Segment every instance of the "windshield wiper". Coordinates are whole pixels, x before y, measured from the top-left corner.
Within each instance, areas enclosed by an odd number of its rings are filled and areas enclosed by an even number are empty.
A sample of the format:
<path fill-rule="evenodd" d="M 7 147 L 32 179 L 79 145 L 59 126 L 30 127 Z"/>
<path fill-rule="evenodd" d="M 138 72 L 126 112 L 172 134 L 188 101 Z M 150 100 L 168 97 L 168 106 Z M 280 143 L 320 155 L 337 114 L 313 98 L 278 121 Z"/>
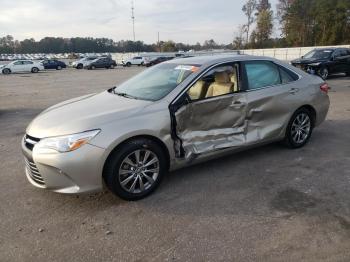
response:
<path fill-rule="evenodd" d="M 116 91 L 117 87 L 113 87 L 111 91 L 112 93 L 117 95 L 120 96 L 127 98 L 134 99 L 138 100 L 138 98 L 134 96 L 130 95 L 126 93 L 118 92 Z"/>

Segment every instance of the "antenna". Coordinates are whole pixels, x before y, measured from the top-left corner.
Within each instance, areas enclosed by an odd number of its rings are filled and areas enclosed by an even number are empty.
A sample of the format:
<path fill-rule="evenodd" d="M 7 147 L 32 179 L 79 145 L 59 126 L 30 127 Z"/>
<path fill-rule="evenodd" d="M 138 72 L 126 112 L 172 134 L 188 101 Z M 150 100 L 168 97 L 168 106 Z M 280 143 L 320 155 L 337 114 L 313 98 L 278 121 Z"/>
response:
<path fill-rule="evenodd" d="M 136 41 L 135 34 L 135 23 L 134 8 L 134 1 L 132 0 L 131 3 L 132 4 L 131 11 L 132 17 L 131 15 L 133 26 L 133 38 L 134 42 Z"/>

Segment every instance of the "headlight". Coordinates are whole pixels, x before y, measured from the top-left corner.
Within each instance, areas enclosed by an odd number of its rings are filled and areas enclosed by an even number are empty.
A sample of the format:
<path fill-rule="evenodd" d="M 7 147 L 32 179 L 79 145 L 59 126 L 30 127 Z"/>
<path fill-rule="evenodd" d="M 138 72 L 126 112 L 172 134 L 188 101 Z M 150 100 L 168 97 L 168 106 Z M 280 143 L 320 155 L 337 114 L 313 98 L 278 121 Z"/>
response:
<path fill-rule="evenodd" d="M 320 62 L 318 63 L 313 63 L 307 65 L 309 66 L 318 66 L 322 63 Z"/>
<path fill-rule="evenodd" d="M 54 150 L 61 153 L 73 151 L 81 147 L 87 143 L 93 138 L 101 131 L 99 130 L 91 130 L 93 131 L 88 131 L 76 134 L 68 135 L 67 136 L 51 137 L 42 139 L 39 143 L 35 145 L 35 148 L 40 150 L 43 151 L 47 152 L 47 150 Z"/>

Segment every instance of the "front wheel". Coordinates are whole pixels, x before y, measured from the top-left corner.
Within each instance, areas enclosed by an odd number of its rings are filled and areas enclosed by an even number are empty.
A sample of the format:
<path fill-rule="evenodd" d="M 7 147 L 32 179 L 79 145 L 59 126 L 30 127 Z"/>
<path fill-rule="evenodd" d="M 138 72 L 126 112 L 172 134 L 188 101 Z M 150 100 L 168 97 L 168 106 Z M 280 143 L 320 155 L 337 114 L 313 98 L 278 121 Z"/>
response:
<path fill-rule="evenodd" d="M 304 146 L 309 140 L 312 134 L 313 128 L 313 124 L 314 120 L 312 115 L 309 110 L 305 108 L 301 108 L 294 113 L 287 127 L 286 133 L 285 140 L 286 145 L 291 148 L 299 148 Z"/>
<path fill-rule="evenodd" d="M 327 67 L 322 67 L 319 71 L 319 76 L 324 80 L 326 80 L 327 79 L 329 75 L 329 71 Z"/>
<path fill-rule="evenodd" d="M 62 66 L 57 66 L 56 70 L 62 70 Z"/>
<path fill-rule="evenodd" d="M 109 68 L 111 69 L 114 69 L 115 66 L 112 64 L 112 66 L 111 64 Z"/>
<path fill-rule="evenodd" d="M 36 67 L 33 67 L 31 70 L 32 73 L 38 73 L 39 71 L 40 70 Z"/>
<path fill-rule="evenodd" d="M 165 155 L 161 147 L 156 143 L 148 139 L 137 139 L 126 143 L 119 149 L 114 152 L 108 159 L 105 167 L 103 176 L 107 186 L 112 192 L 121 198 L 126 200 L 133 201 L 141 199 L 149 195 L 157 188 L 166 172 L 167 168 Z"/>
<path fill-rule="evenodd" d="M 2 70 L 2 73 L 6 75 L 10 74 L 11 72 L 11 70 L 7 68 L 6 68 Z"/>

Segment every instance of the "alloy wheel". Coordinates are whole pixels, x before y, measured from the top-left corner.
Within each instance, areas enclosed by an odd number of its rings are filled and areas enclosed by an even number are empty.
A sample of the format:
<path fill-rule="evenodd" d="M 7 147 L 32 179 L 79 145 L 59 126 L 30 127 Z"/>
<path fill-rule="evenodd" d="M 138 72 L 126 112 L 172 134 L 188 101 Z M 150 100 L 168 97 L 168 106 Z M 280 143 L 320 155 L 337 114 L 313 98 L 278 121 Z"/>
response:
<path fill-rule="evenodd" d="M 130 193 L 137 194 L 141 193 L 150 189 L 157 179 L 160 171 L 160 165 L 158 157 L 151 151 L 146 149 L 141 149 L 133 152 L 126 157 L 122 162 L 119 169 L 119 182 L 122 188 L 126 191 Z"/>
<path fill-rule="evenodd" d="M 322 68 L 320 71 L 320 75 L 324 80 L 328 78 L 329 74 L 329 72 L 327 68 Z"/>
<path fill-rule="evenodd" d="M 293 140 L 296 144 L 301 144 L 305 142 L 308 138 L 310 134 L 311 128 L 311 120 L 309 116 L 305 113 L 301 113 L 296 116 L 296 117 L 293 122 L 291 130 L 291 136 Z"/>

